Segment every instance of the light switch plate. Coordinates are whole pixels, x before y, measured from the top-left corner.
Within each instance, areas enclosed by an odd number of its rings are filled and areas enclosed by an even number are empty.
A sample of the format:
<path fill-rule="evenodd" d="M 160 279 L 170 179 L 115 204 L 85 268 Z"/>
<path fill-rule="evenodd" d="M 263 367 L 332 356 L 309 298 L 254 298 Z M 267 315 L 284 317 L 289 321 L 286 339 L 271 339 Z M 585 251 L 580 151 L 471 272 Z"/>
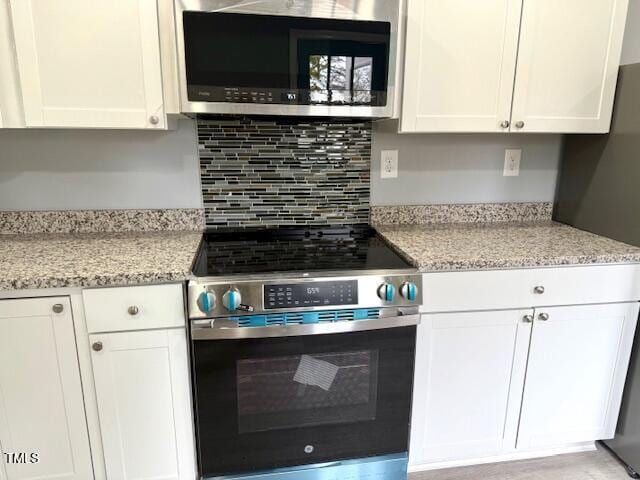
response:
<path fill-rule="evenodd" d="M 380 176 L 382 179 L 389 178 L 398 178 L 398 150 L 382 150 L 381 153 L 381 172 Z"/>
<path fill-rule="evenodd" d="M 507 149 L 505 152 L 505 158 L 503 176 L 519 176 L 520 167 L 522 151 L 521 149 Z"/>

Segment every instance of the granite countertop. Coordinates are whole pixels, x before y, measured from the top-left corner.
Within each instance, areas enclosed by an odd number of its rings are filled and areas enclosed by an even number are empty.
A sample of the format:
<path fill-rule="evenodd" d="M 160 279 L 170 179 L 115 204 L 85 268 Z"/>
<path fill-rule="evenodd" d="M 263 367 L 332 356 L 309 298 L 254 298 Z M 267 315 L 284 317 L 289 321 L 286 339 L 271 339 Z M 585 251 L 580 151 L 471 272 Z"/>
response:
<path fill-rule="evenodd" d="M 640 249 L 626 244 L 551 221 L 528 222 L 458 223 L 413 225 L 377 225 L 376 229 L 404 257 L 423 272 L 551 266 L 640 262 Z"/>
<path fill-rule="evenodd" d="M 179 281 L 189 278 L 192 264 L 202 235 L 200 231 L 161 231 L 157 232 L 89 233 L 5 234 L 0 236 L 0 290 L 72 287 L 111 286 Z"/>

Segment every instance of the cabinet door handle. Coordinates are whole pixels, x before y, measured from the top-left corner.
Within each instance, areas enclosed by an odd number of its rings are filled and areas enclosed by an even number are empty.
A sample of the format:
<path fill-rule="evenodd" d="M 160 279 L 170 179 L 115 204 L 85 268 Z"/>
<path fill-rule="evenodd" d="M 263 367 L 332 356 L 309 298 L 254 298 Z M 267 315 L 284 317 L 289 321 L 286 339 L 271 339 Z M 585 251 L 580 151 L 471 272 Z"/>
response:
<path fill-rule="evenodd" d="M 52 310 L 53 312 L 58 314 L 63 312 L 64 308 L 64 307 L 62 304 L 58 303 L 53 305 Z"/>
<path fill-rule="evenodd" d="M 524 128 L 525 124 L 523 121 L 519 121 L 515 123 L 516 128 L 520 129 Z"/>
<path fill-rule="evenodd" d="M 543 286 L 535 286 L 534 289 L 534 293 L 537 294 L 544 294 L 545 290 L 545 287 Z"/>
<path fill-rule="evenodd" d="M 103 343 L 99 341 L 92 343 L 92 349 L 97 352 L 98 352 L 102 351 L 103 347 Z"/>
<path fill-rule="evenodd" d="M 523 320 L 524 323 L 532 323 L 534 319 L 533 315 L 525 315 L 522 320 Z"/>
<path fill-rule="evenodd" d="M 507 120 L 505 120 L 501 122 L 500 126 L 504 129 L 508 128 L 510 126 L 510 122 Z"/>
<path fill-rule="evenodd" d="M 538 316 L 538 320 L 543 321 L 548 321 L 549 319 L 549 314 L 545 313 L 540 313 Z"/>

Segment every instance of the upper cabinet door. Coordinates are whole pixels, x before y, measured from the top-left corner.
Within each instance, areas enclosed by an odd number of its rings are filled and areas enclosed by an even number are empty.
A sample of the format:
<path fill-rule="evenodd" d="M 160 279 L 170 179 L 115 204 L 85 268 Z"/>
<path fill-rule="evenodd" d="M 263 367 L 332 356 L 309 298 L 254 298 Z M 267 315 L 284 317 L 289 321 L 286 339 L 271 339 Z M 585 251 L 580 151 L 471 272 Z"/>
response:
<path fill-rule="evenodd" d="M 93 473 L 71 309 L 68 298 L 51 298 L 0 300 L 0 445 L 5 454 L 25 454 L 26 458 L 0 458 L 0 479 L 17 480 L 92 480 Z"/>
<path fill-rule="evenodd" d="M 157 4 L 155 0 L 104 0 L 97 2 L 82 0 L 48 1 L 26 0 L 10 0 L 18 64 L 27 127 L 130 128 L 164 128 L 166 123 L 163 100 Z"/>
<path fill-rule="evenodd" d="M 524 0 L 512 120 L 513 126 L 512 131 L 533 132 L 588 133 L 603 133 L 609 131 L 628 4 L 628 0 L 599 0 L 595 1 L 573 0 Z"/>
<path fill-rule="evenodd" d="M 573 443 L 612 438 L 615 431 L 638 314 L 638 303 L 595 305 L 545 308 L 537 309 L 532 334 L 518 437 L 518 449 L 544 448 Z"/>
<path fill-rule="evenodd" d="M 493 132 L 508 131 L 517 51 L 519 25 L 522 5 L 522 0 L 408 0 L 403 104 L 400 128 L 402 132 Z"/>

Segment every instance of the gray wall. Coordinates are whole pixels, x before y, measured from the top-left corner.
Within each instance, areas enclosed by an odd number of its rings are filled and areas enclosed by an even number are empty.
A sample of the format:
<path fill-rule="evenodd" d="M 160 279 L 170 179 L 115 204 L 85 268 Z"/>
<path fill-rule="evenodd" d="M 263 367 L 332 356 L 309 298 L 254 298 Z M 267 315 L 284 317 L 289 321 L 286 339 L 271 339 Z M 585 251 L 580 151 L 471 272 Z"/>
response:
<path fill-rule="evenodd" d="M 470 203 L 531 202 L 553 202 L 562 140 L 562 135 L 457 134 L 397 134 L 397 122 L 383 122 L 375 125 L 373 137 L 371 198 L 374 205 Z M 397 179 L 380 179 L 380 150 L 399 150 L 399 174 Z M 522 148 L 520 177 L 503 177 L 505 148 Z"/>
<path fill-rule="evenodd" d="M 0 130 L 0 210 L 56 209 L 163 208 L 200 207 L 201 203 L 195 128 L 192 121 L 182 120 L 177 131 L 163 132 L 114 131 Z M 393 121 L 375 125 L 372 161 L 372 205 L 524 201 L 552 201 L 556 182 L 561 135 L 549 135 L 400 135 L 393 133 Z M 622 59 L 623 64 L 640 62 L 640 0 L 631 0 Z M 398 149 L 400 153 L 399 179 L 379 180 L 380 149 Z M 524 149 L 520 177 L 502 177 L 504 149 L 512 147 Z"/>
<path fill-rule="evenodd" d="M 630 0 L 626 29 L 621 62 L 622 65 L 636 63 L 640 63 L 640 0 Z"/>
<path fill-rule="evenodd" d="M 0 210 L 96 209 L 143 208 L 196 208 L 201 206 L 201 199 L 195 125 L 192 120 L 180 120 L 176 131 L 163 132 L 102 130 L 0 130 Z"/>

